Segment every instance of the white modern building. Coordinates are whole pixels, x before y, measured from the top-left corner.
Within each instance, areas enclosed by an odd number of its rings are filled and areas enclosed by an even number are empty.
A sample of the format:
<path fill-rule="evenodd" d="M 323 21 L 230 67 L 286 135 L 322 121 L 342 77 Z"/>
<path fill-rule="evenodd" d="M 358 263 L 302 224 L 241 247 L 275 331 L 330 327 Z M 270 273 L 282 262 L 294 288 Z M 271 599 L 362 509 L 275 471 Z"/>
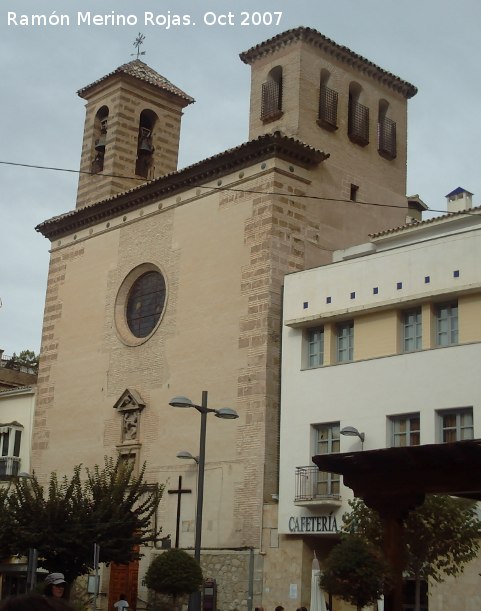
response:
<path fill-rule="evenodd" d="M 481 438 L 481 208 L 472 208 L 471 194 L 463 189 L 457 189 L 448 196 L 448 215 L 374 234 L 368 243 L 335 253 L 331 264 L 287 276 L 285 280 L 280 449 L 279 533 L 297 543 L 299 561 L 316 551 L 321 562 L 334 543 L 352 494 L 337 475 L 320 473 L 311 460 L 313 455 Z M 431 589 L 429 609 L 473 609 L 481 604 L 480 569 L 474 564 L 465 571 L 462 581 Z"/>

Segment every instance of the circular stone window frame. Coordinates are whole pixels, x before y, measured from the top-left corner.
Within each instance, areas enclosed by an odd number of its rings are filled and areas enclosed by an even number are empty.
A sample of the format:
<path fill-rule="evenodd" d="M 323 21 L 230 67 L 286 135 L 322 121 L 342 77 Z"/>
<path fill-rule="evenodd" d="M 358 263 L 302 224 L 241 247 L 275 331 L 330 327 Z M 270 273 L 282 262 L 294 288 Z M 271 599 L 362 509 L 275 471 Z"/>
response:
<path fill-rule="evenodd" d="M 132 347 L 141 345 L 148 341 L 155 333 L 162 321 L 167 306 L 169 290 L 168 284 L 165 273 L 158 265 L 151 263 L 143 263 L 130 271 L 124 279 L 119 289 L 115 300 L 114 313 L 114 320 L 118 338 L 126 345 Z M 136 281 L 142 276 L 149 272 L 156 272 L 162 275 L 165 285 L 165 298 L 162 311 L 157 322 L 151 332 L 144 337 L 138 337 L 133 334 L 127 322 L 127 306 L 130 293 Z"/>

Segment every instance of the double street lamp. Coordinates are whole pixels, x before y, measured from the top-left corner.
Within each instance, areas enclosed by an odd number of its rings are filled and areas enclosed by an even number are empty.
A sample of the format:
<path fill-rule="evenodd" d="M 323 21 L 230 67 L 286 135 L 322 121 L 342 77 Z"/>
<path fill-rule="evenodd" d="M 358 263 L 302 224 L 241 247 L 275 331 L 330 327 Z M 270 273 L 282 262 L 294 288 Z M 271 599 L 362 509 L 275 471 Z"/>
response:
<path fill-rule="evenodd" d="M 200 435 L 199 456 L 197 457 L 198 471 L 197 498 L 195 536 L 194 555 L 195 559 L 200 563 L 202 526 L 203 500 L 204 490 L 205 454 L 207 415 L 212 412 L 216 417 L 224 419 L 236 419 L 239 417 L 236 411 L 231 408 L 224 408 L 216 409 L 208 408 L 207 403 L 208 395 L 207 391 L 203 391 L 201 405 L 194 404 L 189 398 L 181 396 L 173 398 L 169 403 L 170 406 L 181 408 L 194 408 L 200 413 L 201 417 Z M 192 601 L 194 611 L 200 611 L 200 592 L 196 592 Z M 191 458 L 186 456 L 182 457 Z"/>

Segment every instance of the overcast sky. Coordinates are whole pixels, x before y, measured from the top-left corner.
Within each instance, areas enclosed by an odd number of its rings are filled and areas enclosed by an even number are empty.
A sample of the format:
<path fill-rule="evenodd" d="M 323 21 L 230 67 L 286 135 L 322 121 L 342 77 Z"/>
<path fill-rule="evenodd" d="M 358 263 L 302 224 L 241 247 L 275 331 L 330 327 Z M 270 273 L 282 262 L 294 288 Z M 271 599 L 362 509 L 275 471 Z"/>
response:
<path fill-rule="evenodd" d="M 248 140 L 249 67 L 241 62 L 237 54 L 285 30 L 302 25 L 309 26 L 418 87 L 418 94 L 409 101 L 408 194 L 418 194 L 434 210 L 446 210 L 445 195 L 459 185 L 474 193 L 474 204 L 481 204 L 480 152 L 481 148 L 481 67 L 481 0 L 199 0 L 0 0 L 0 63 L 1 67 L 0 162 L 78 170 L 84 119 L 84 101 L 76 95 L 76 91 L 132 59 L 133 43 L 139 32 L 145 35 L 143 60 L 197 100 L 184 111 L 179 169 Z M 50 242 L 35 231 L 37 223 L 74 208 L 78 178 L 76 173 L 28 168 L 0 163 L 0 299 L 0 347 L 9 355 L 27 348 L 39 351 Z M 78 24 L 78 13 L 85 19 L 90 15 L 129 15 L 132 26 Z M 242 13 L 282 13 L 278 26 L 241 25 Z M 170 26 L 143 24 L 146 11 L 158 16 L 159 23 L 175 15 L 189 15 L 194 25 Z M 19 25 L 33 14 L 45 15 L 53 24 L 47 26 Z M 231 12 L 233 25 L 204 25 L 204 15 L 208 21 Z M 70 25 L 55 25 L 56 16 L 69 16 Z"/>

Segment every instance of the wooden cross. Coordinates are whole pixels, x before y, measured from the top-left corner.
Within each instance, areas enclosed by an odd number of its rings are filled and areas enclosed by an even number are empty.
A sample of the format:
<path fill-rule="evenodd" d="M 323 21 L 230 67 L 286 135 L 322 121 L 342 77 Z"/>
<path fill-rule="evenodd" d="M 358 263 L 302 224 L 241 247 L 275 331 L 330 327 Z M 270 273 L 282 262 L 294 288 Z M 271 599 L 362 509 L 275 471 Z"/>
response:
<path fill-rule="evenodd" d="M 179 548 L 179 539 L 180 521 L 181 499 L 181 495 L 185 493 L 189 493 L 193 492 L 189 489 L 182 489 L 182 476 L 179 476 L 177 489 L 168 490 L 168 494 L 177 494 L 177 508 L 176 525 L 175 548 Z"/>

